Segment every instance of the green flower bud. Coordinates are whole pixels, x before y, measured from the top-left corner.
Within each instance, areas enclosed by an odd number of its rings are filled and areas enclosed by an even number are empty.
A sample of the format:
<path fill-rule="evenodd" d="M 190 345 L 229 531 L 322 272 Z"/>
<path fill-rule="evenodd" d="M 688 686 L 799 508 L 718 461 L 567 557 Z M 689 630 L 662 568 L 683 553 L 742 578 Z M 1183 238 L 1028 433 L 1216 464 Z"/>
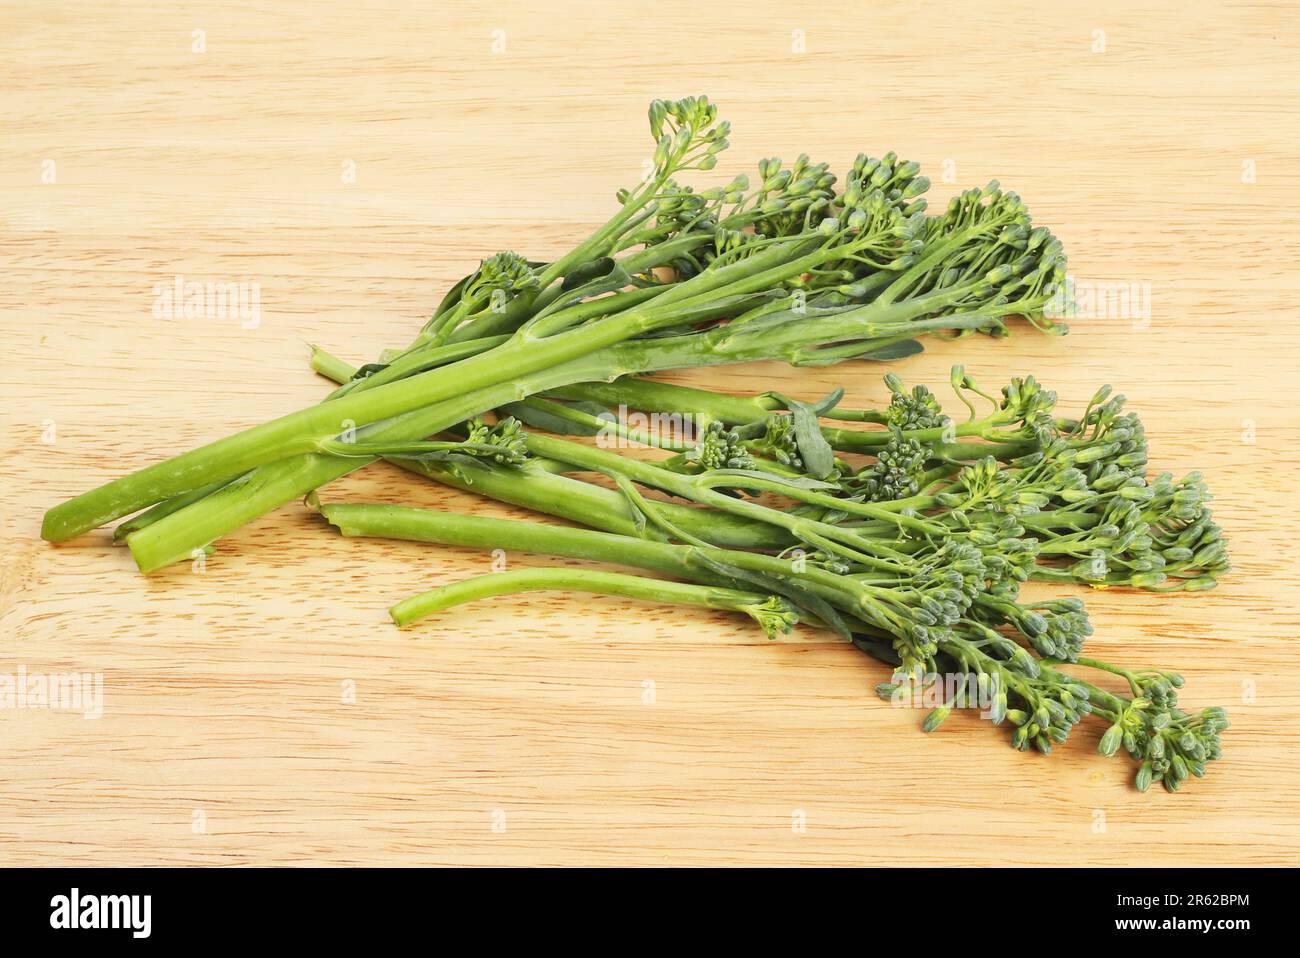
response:
<path fill-rule="evenodd" d="M 1124 732 L 1120 724 L 1116 723 L 1111 726 L 1103 736 L 1098 747 L 1099 753 L 1107 757 L 1113 757 L 1120 747 Z"/>
<path fill-rule="evenodd" d="M 1152 768 L 1150 762 L 1143 762 L 1136 775 L 1135 782 L 1135 786 L 1139 792 L 1146 792 L 1150 787 L 1152 780 Z"/>
<path fill-rule="evenodd" d="M 1130 585 L 1135 588 L 1154 588 L 1163 584 L 1167 579 L 1167 575 L 1163 572 L 1155 571 L 1157 572 L 1144 572 L 1133 575 L 1130 579 Z"/>
<path fill-rule="evenodd" d="M 648 113 L 649 122 L 652 136 L 657 142 L 661 137 L 663 132 L 663 126 L 667 116 L 667 104 L 662 100 L 656 99 L 651 102 Z"/>
<path fill-rule="evenodd" d="M 927 716 L 922 725 L 922 731 L 928 733 L 936 730 L 951 713 L 951 708 L 947 706 L 941 706 L 932 710 Z"/>
<path fill-rule="evenodd" d="M 1001 724 L 1008 715 L 1007 698 L 1005 691 L 999 690 L 995 696 L 990 711 L 990 720 L 996 725 Z"/>
<path fill-rule="evenodd" d="M 1189 772 L 1187 764 L 1181 755 L 1175 755 L 1171 760 L 1171 765 L 1170 772 L 1173 779 L 1178 782 L 1185 780 L 1188 776 Z"/>
<path fill-rule="evenodd" d="M 907 199 L 913 199 L 928 191 L 931 185 L 931 181 L 926 177 L 922 176 L 916 178 L 903 189 L 902 194 L 902 198 Z"/>
<path fill-rule="evenodd" d="M 665 134 L 658 139 L 653 161 L 656 168 L 662 170 L 667 167 L 668 161 L 673 145 L 673 137 L 669 134 Z"/>

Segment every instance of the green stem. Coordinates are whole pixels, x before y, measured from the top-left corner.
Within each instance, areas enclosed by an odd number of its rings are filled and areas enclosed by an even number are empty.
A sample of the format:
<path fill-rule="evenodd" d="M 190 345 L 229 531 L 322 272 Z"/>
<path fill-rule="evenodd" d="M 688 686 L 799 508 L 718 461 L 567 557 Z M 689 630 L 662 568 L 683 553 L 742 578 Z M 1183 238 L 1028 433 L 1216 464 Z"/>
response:
<path fill-rule="evenodd" d="M 482 575 L 431 590 L 404 600 L 392 606 L 389 611 L 396 625 L 404 627 L 430 615 L 463 604 L 497 596 L 535 591 L 567 590 L 618 596 L 668 605 L 687 605 L 741 612 L 768 602 L 769 596 L 714 586 L 705 586 L 595 570 L 546 567 L 514 570 Z"/>
<path fill-rule="evenodd" d="M 362 379 L 346 382 L 327 397 L 326 402 L 352 393 L 376 388 L 381 385 L 454 363 L 489 351 L 505 344 L 511 337 L 504 335 L 479 338 L 452 344 L 419 349 L 405 354 L 381 369 Z"/>
<path fill-rule="evenodd" d="M 227 481 L 223 480 L 202 487 L 189 493 L 173 497 L 158 503 L 134 517 L 118 525 L 113 532 L 113 542 L 120 545 L 132 533 L 148 526 L 205 498 L 226 485 Z"/>
<path fill-rule="evenodd" d="M 337 383 L 342 384 L 351 380 L 356 371 L 354 367 L 315 344 L 310 344 L 311 352 L 311 368 L 319 374 Z"/>
<path fill-rule="evenodd" d="M 593 401 L 616 409 L 622 407 L 648 412 L 680 412 L 688 410 L 730 424 L 737 424 L 761 421 L 771 414 L 784 408 L 778 400 L 769 396 L 743 397 L 637 377 L 625 377 L 612 382 L 579 383 L 551 391 L 546 395 L 562 399 Z"/>
<path fill-rule="evenodd" d="M 448 464 L 393 458 L 389 461 L 407 470 L 452 487 L 615 534 L 666 541 L 664 534 L 652 528 L 643 528 L 623 495 L 607 488 L 550 472 L 532 459 L 518 467 L 483 462 Z M 733 549 L 785 549 L 793 541 L 779 529 L 746 521 L 729 514 L 667 502 L 654 503 L 674 524 L 718 547 Z"/>
<path fill-rule="evenodd" d="M 616 534 L 663 539 L 664 535 L 656 530 L 643 528 L 623 495 L 600 486 L 556 474 L 556 470 L 572 468 L 569 464 L 534 457 L 519 466 L 504 466 L 482 461 L 450 465 L 433 461 L 384 456 L 386 460 L 406 470 L 452 487 Z M 655 506 L 678 526 L 718 547 L 740 549 L 786 549 L 793 541 L 779 529 L 749 522 L 732 515 L 663 501 Z M 350 380 L 355 368 L 321 350 L 320 363 L 313 367 L 337 382 Z"/>
<path fill-rule="evenodd" d="M 694 447 L 691 443 L 675 440 L 668 437 L 654 435 L 626 426 L 621 419 L 605 419 L 558 402 L 532 398 L 522 401 L 518 405 L 545 413 L 587 429 L 598 436 L 612 432 L 620 438 L 647 447 L 664 449 L 675 452 L 684 452 Z"/>
<path fill-rule="evenodd" d="M 646 332 L 676 324 L 688 325 L 717 315 L 718 303 L 703 294 L 726 288 L 727 297 L 741 296 L 770 287 L 782 272 L 801 269 L 807 257 L 790 260 L 791 253 L 807 244 L 797 243 L 714 270 L 673 287 L 655 301 L 566 330 L 564 311 L 547 317 L 531 330 L 526 323 L 505 345 L 408 378 L 351 393 L 247 430 L 122 477 L 50 509 L 45 516 L 41 535 L 49 541 L 62 541 L 153 504 L 219 480 L 238 477 L 261 465 L 310 453 L 317 439 L 329 438 L 354 425 L 372 423 L 409 413 L 434 404 L 556 367 Z M 539 335 L 548 324 L 562 331 L 543 339 Z M 290 469 L 304 469 L 301 461 Z"/>
<path fill-rule="evenodd" d="M 735 515 L 780 527 L 799 537 L 813 531 L 828 537 L 842 538 L 844 530 L 803 517 L 717 492 L 715 486 L 741 488 L 778 494 L 811 504 L 894 523 L 921 533 L 940 531 L 922 519 L 899 515 L 872 504 L 846 501 L 811 490 L 795 488 L 755 473 L 732 471 L 691 476 L 664 469 L 652 463 L 627 458 L 610 452 L 548 436 L 530 434 L 526 440 L 530 453 L 564 461 L 610 475 L 622 475 L 630 479 Z M 877 543 L 852 534 L 849 543 L 869 552 L 879 547 Z M 898 571 L 898 567 L 891 563 L 887 566 Z"/>
<path fill-rule="evenodd" d="M 356 438 L 371 441 L 410 441 L 428 437 L 483 412 L 537 393 L 576 383 L 615 379 L 634 373 L 782 357 L 784 347 L 769 349 L 761 335 L 738 335 L 724 325 L 698 333 L 627 342 L 470 391 L 469 386 L 452 399 L 430 404 L 359 430 Z M 189 557 L 193 551 L 261 515 L 363 465 L 368 460 L 339 458 L 308 453 L 276 461 L 244 475 L 218 492 L 132 535 L 127 541 L 141 571 L 149 572 Z M 891 306 L 872 304 L 853 310 L 859 319 L 850 322 L 844 315 L 800 316 L 795 325 L 808 343 L 844 336 L 844 330 L 906 324 L 921 307 L 909 302 Z M 454 377 L 457 371 L 481 360 L 489 361 L 512 344 L 460 363 L 315 407 L 322 410 L 355 400 L 373 399 L 389 390 L 408 389 L 433 376 Z M 554 338 L 587 334 L 595 323 Z M 74 508 L 86 495 L 55 509 Z M 636 309 L 610 319 L 625 322 Z M 150 471 L 146 470 L 118 483 L 135 479 Z M 863 324 L 862 316 L 874 316 L 874 321 Z M 953 316 L 953 323 L 962 323 L 962 316 Z"/>
<path fill-rule="evenodd" d="M 742 397 L 629 376 L 611 383 L 582 383 L 550 391 L 547 395 L 563 399 L 595 401 L 614 408 L 632 408 L 645 412 L 685 412 L 733 425 L 760 422 L 785 407 L 772 396 Z M 872 453 L 890 441 L 891 433 L 886 430 L 869 431 L 822 427 L 822 434 L 836 451 Z M 954 437 L 984 437 L 1000 420 L 995 416 L 942 428 L 903 431 L 905 437 L 928 443 L 936 443 Z M 1023 448 L 1012 444 L 999 445 L 951 444 L 942 447 L 943 454 L 959 458 L 979 458 L 985 455 L 1005 456 L 1023 453 Z M 880 421 L 866 418 L 879 413 L 849 411 L 852 421 Z M 833 409 L 827 418 L 834 418 L 837 412 Z"/>
<path fill-rule="evenodd" d="M 632 567 L 711 585 L 734 587 L 737 583 L 713 571 L 704 560 L 723 563 L 779 580 L 797 580 L 799 589 L 815 594 L 852 614 L 858 610 L 862 589 L 851 579 L 810 567 L 797 572 L 794 563 L 776 557 L 743 551 L 669 544 L 596 531 L 522 521 L 458 515 L 434 510 L 379 504 L 351 503 L 319 504 L 319 512 L 345 536 L 388 538 L 484 549 L 497 549 L 581 559 Z"/>

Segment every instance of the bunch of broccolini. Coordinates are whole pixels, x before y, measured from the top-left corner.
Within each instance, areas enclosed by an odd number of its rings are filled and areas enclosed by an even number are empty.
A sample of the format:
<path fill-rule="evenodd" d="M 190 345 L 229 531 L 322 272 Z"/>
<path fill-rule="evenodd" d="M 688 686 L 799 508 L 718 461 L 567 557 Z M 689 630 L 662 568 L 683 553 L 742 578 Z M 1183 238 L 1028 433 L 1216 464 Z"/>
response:
<path fill-rule="evenodd" d="M 145 572 L 182 560 L 235 527 L 364 464 L 368 457 L 338 455 L 337 437 L 353 427 L 361 449 L 375 443 L 418 441 L 489 409 L 547 389 L 664 369 L 778 358 L 797 364 L 824 364 L 861 356 L 898 357 L 916 349 L 914 337 L 935 331 L 1003 333 L 1005 316 L 1022 315 L 1046 331 L 1056 328 L 1042 314 L 1064 280 L 1065 259 L 1059 242 L 1044 228 L 1033 228 L 1021 199 L 992 185 L 961 194 L 937 217 L 926 214 L 927 182 L 914 162 L 859 156 L 838 193 L 834 174 L 802 157 L 789 169 L 773 158 L 760 164 L 761 182 L 752 190 L 745 175 L 699 193 L 674 179 L 685 171 L 713 169 L 729 131 L 705 97 L 651 104 L 650 119 L 656 146 L 654 172 L 636 189 L 622 192 L 616 215 L 568 253 L 551 263 L 532 263 L 513 253 L 498 253 L 453 288 L 410 346 L 363 369 L 325 402 L 142 469 L 48 510 L 43 537 L 57 542 L 149 507 L 152 513 L 132 522 L 122 537 Z"/>
<path fill-rule="evenodd" d="M 1190 715 L 1177 708 L 1174 672 L 1123 670 L 1082 654 L 1093 628 L 1079 599 L 1021 600 L 1020 584 L 1031 579 L 1158 591 L 1210 589 L 1228 560 L 1199 475 L 1147 477 L 1143 425 L 1106 386 L 1075 417 L 1058 413 L 1056 395 L 1026 376 L 988 395 L 957 366 L 950 383 L 970 415 L 954 422 L 929 389 L 885 377 L 892 399 L 880 410 L 843 410 L 840 391 L 815 402 L 782 395 L 736 396 L 641 378 L 661 370 L 779 358 L 797 366 L 902 358 L 920 350 L 920 335 L 1007 334 L 1005 318 L 1019 315 L 1044 332 L 1064 332 L 1044 314 L 1062 290 L 1066 260 L 1060 243 L 997 183 L 963 192 L 936 214 L 927 209 L 928 181 L 913 162 L 859 155 L 841 183 L 823 162 L 762 160 L 754 186 L 744 174 L 703 190 L 679 182 L 683 174 L 714 169 L 729 132 L 706 97 L 651 104 L 654 169 L 638 187 L 618 192 L 618 212 L 574 248 L 550 263 L 497 252 L 452 288 L 412 341 L 357 369 L 315 348 L 312 366 L 338 385 L 321 403 L 129 474 L 49 510 L 42 535 L 57 542 L 126 516 L 114 531 L 146 573 L 187 558 L 241 524 L 304 494 L 343 533 L 507 549 L 617 563 L 656 575 L 531 568 L 475 578 L 404 600 L 390 610 L 400 626 L 476 598 L 541 589 L 574 589 L 743 612 L 772 637 L 800 622 L 832 630 L 896 670 L 882 695 L 944 675 L 965 675 L 985 691 L 987 717 L 1012 728 L 1012 745 L 1047 752 L 1089 714 L 1109 723 L 1099 748 L 1109 756 L 1122 747 L 1139 763 L 1138 787 L 1159 781 L 1172 791 L 1219 755 L 1222 710 Z M 380 457 L 435 480 L 576 523 L 577 528 L 367 504 L 319 503 L 313 490 Z M 664 435 L 620 421 L 611 409 L 689 416 L 696 429 Z M 658 460 L 635 458 L 567 436 L 615 437 L 662 449 Z M 1123 696 L 1081 678 L 1080 670 L 1108 671 L 1128 682 Z M 967 702 L 963 686 L 928 714 L 926 731 Z"/>
<path fill-rule="evenodd" d="M 951 381 L 970 413 L 965 422 L 951 421 L 925 386 L 904 390 L 895 375 L 886 376 L 892 401 L 882 410 L 837 409 L 838 393 L 816 404 L 777 395 L 739 397 L 638 379 L 572 387 L 511 405 L 496 429 L 518 440 L 521 418 L 546 429 L 639 441 L 670 453 L 654 462 L 552 435 L 523 434 L 526 460 L 509 465 L 487 460 L 469 445 L 453 459 L 441 457 L 445 443 L 426 444 L 437 459 L 409 457 L 419 444 L 383 451 L 400 465 L 451 485 L 580 523 L 585 529 L 476 518 L 385 505 L 315 504 L 342 533 L 535 552 L 639 567 L 691 583 L 568 569 L 530 569 L 477 577 L 404 600 L 390 610 L 399 626 L 476 598 L 541 589 L 589 591 L 744 612 L 772 636 L 800 620 L 835 631 L 896 668 L 896 679 L 878 690 L 889 698 L 915 676 L 967 675 L 994 690 L 989 718 L 1013 725 L 1012 745 L 1047 752 L 1089 713 L 1110 723 L 1099 749 L 1110 756 L 1122 746 L 1139 762 L 1138 787 L 1160 780 L 1171 791 L 1219 755 L 1218 735 L 1228 724 L 1219 708 L 1191 716 L 1177 708 L 1178 675 L 1161 671 L 1132 672 L 1082 654 L 1092 628 L 1079 599 L 1021 602 L 1019 584 L 1030 579 L 1127 586 L 1154 591 L 1210 589 L 1228 562 L 1199 475 L 1146 477 L 1146 437 L 1139 419 L 1104 386 L 1076 418 L 1058 415 L 1056 396 L 1030 378 L 1012 380 L 997 397 L 985 394 L 958 366 Z M 607 406 L 687 415 L 699 433 L 689 440 L 630 429 L 601 408 Z M 1117 674 L 1128 681 L 1130 697 L 1118 697 L 1061 667 L 1068 665 Z M 962 684 L 924 720 L 928 731 L 966 701 Z M 565 474 L 601 473 L 613 489 Z M 830 425 L 837 420 L 880 424 L 869 431 Z M 317 355 L 342 378 L 349 370 L 335 359 Z"/>

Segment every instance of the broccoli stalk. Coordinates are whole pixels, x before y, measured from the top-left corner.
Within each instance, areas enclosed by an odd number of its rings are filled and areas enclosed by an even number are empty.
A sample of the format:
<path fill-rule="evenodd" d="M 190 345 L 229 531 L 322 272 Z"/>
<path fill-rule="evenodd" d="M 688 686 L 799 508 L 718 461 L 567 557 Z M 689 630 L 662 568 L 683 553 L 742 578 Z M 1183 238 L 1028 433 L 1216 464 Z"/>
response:
<path fill-rule="evenodd" d="M 790 603 L 779 597 L 715 586 L 708 586 L 616 573 L 558 568 L 530 568 L 502 572 L 467 579 L 414 596 L 392 606 L 390 613 L 397 626 L 408 626 L 432 614 L 466 603 L 496 596 L 536 591 L 566 590 L 617 596 L 664 604 L 696 606 L 744 613 L 754 619 L 770 637 L 789 632 L 798 619 L 797 611 Z"/>
<path fill-rule="evenodd" d="M 688 585 L 617 574 L 534 569 L 480 576 L 404 600 L 389 610 L 402 626 L 472 599 L 540 588 L 576 589 L 741 611 L 756 619 L 771 638 L 801 617 L 836 628 L 862 650 L 895 666 L 895 678 L 876 690 L 887 700 L 917 670 L 927 676 L 957 671 L 986 680 L 994 696 L 987 715 L 994 724 L 1010 724 L 1012 747 L 1050 753 L 1086 715 L 1094 715 L 1109 724 L 1098 751 L 1112 757 L 1122 745 L 1139 764 L 1135 782 L 1143 791 L 1155 780 L 1175 791 L 1189 775 L 1199 777 L 1220 753 L 1219 734 L 1229 726 L 1221 709 L 1206 709 L 1194 716 L 1178 709 L 1175 691 L 1183 679 L 1170 672 L 1133 672 L 1090 658 L 1079 658 L 1076 666 L 1125 677 L 1133 696 L 1120 696 L 1061 669 L 1056 658 L 1041 658 L 992 628 L 960 613 L 945 627 L 904 626 L 907 615 L 925 617 L 933 607 L 971 601 L 988 569 L 968 552 L 957 549 L 926 569 L 923 576 L 900 580 L 887 589 L 865 588 L 862 580 L 772 556 L 510 520 L 455 515 L 434 510 L 371 504 L 315 504 L 326 520 L 346 536 L 375 537 L 560 556 L 635 567 L 688 580 Z M 953 697 L 928 713 L 922 728 L 933 732 L 962 701 Z"/>
<path fill-rule="evenodd" d="M 400 378 L 388 371 L 407 358 L 456 347 L 454 334 L 492 316 L 481 308 L 486 282 L 471 281 L 451 309 L 461 326 L 439 317 L 400 358 L 339 397 L 128 475 L 48 511 L 42 535 L 57 541 L 157 502 L 225 481 L 218 491 L 130 534 L 126 541 L 145 572 L 179 560 L 232 528 L 365 462 L 354 456 L 341 463 L 321 446 L 353 423 L 368 441 L 412 442 L 484 410 L 542 389 L 657 369 L 780 358 L 796 363 L 838 361 L 937 330 L 1001 331 L 1003 315 L 1020 314 L 1046 327 L 1042 314 L 1064 274 L 1060 245 L 1042 228 L 1031 230 L 1023 203 L 995 187 L 963 193 L 941 217 L 927 219 L 916 204 L 924 185 L 913 164 L 860 160 L 844 193 L 831 199 L 823 187 L 827 173 L 786 186 L 805 202 L 794 219 L 790 200 L 741 199 L 773 236 L 751 233 L 745 242 L 715 236 L 713 253 L 700 271 L 627 308 L 612 312 L 595 298 L 574 303 L 564 284 L 591 291 L 631 230 L 663 201 L 671 173 L 704 164 L 721 141 L 713 107 L 698 100 L 663 107 L 677 120 L 651 183 L 626 197 L 622 211 L 572 254 L 540 270 L 536 286 L 521 279 L 518 260 L 493 265 L 498 300 L 545 306 L 531 314 L 500 345 Z"/>

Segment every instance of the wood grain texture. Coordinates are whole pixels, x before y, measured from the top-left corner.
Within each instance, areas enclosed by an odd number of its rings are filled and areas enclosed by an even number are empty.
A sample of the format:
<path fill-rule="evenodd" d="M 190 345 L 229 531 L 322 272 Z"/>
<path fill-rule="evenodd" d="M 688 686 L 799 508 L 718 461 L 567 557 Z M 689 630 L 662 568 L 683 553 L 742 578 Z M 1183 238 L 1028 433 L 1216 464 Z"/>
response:
<path fill-rule="evenodd" d="M 1296 465 L 1300 52 L 1295 11 L 1286 3 L 1141 5 L 1101 0 L 1075 12 L 1035 3 L 819 5 L 815 16 L 783 3 L 573 4 L 560 12 L 527 4 L 116 3 L 94 7 L 11 1 L 0 7 L 0 317 L 4 330 L 0 672 L 102 672 L 103 718 L 37 709 L 1 709 L 0 864 L 574 864 L 1295 864 L 1300 850 L 1294 638 L 1300 619 L 1292 494 Z M 407 339 L 449 283 L 498 247 L 551 256 L 608 214 L 615 189 L 636 179 L 649 146 L 642 113 L 649 98 L 707 91 L 736 127 L 723 170 L 805 151 L 842 169 L 855 153 L 895 150 L 929 168 L 938 197 L 997 176 L 1064 238 L 1075 278 L 1150 283 L 1151 320 L 1078 320 L 1070 337 L 937 344 L 899 369 L 909 379 L 941 383 L 958 357 L 985 385 L 1031 371 L 1074 403 L 1111 381 L 1146 418 L 1156 468 L 1205 471 L 1237 566 L 1217 592 L 1192 596 L 1089 595 L 1099 655 L 1182 670 L 1186 705 L 1224 704 L 1234 720 L 1223 761 L 1177 796 L 1131 791 L 1129 764 L 1096 757 L 1096 726 L 1047 759 L 1017 754 L 975 719 L 956 719 L 923 738 L 917 712 L 892 709 L 871 694 L 884 671 L 852 649 L 808 631 L 773 645 L 730 616 L 538 594 L 463 609 L 411 634 L 387 626 L 383 608 L 396 598 L 488 567 L 481 553 L 333 537 L 294 505 L 231 535 L 201 575 L 183 567 L 144 579 L 102 531 L 57 548 L 37 539 L 41 511 L 110 477 L 317 400 L 323 385 L 305 369 L 307 340 L 360 360 Z M 842 382 L 856 405 L 882 400 L 879 366 L 796 372 L 772 364 L 677 376 L 685 383 L 817 395 Z M 176 277 L 261 284 L 261 323 L 154 318 L 154 287 Z M 333 485 L 329 495 L 512 514 L 376 465 Z"/>

